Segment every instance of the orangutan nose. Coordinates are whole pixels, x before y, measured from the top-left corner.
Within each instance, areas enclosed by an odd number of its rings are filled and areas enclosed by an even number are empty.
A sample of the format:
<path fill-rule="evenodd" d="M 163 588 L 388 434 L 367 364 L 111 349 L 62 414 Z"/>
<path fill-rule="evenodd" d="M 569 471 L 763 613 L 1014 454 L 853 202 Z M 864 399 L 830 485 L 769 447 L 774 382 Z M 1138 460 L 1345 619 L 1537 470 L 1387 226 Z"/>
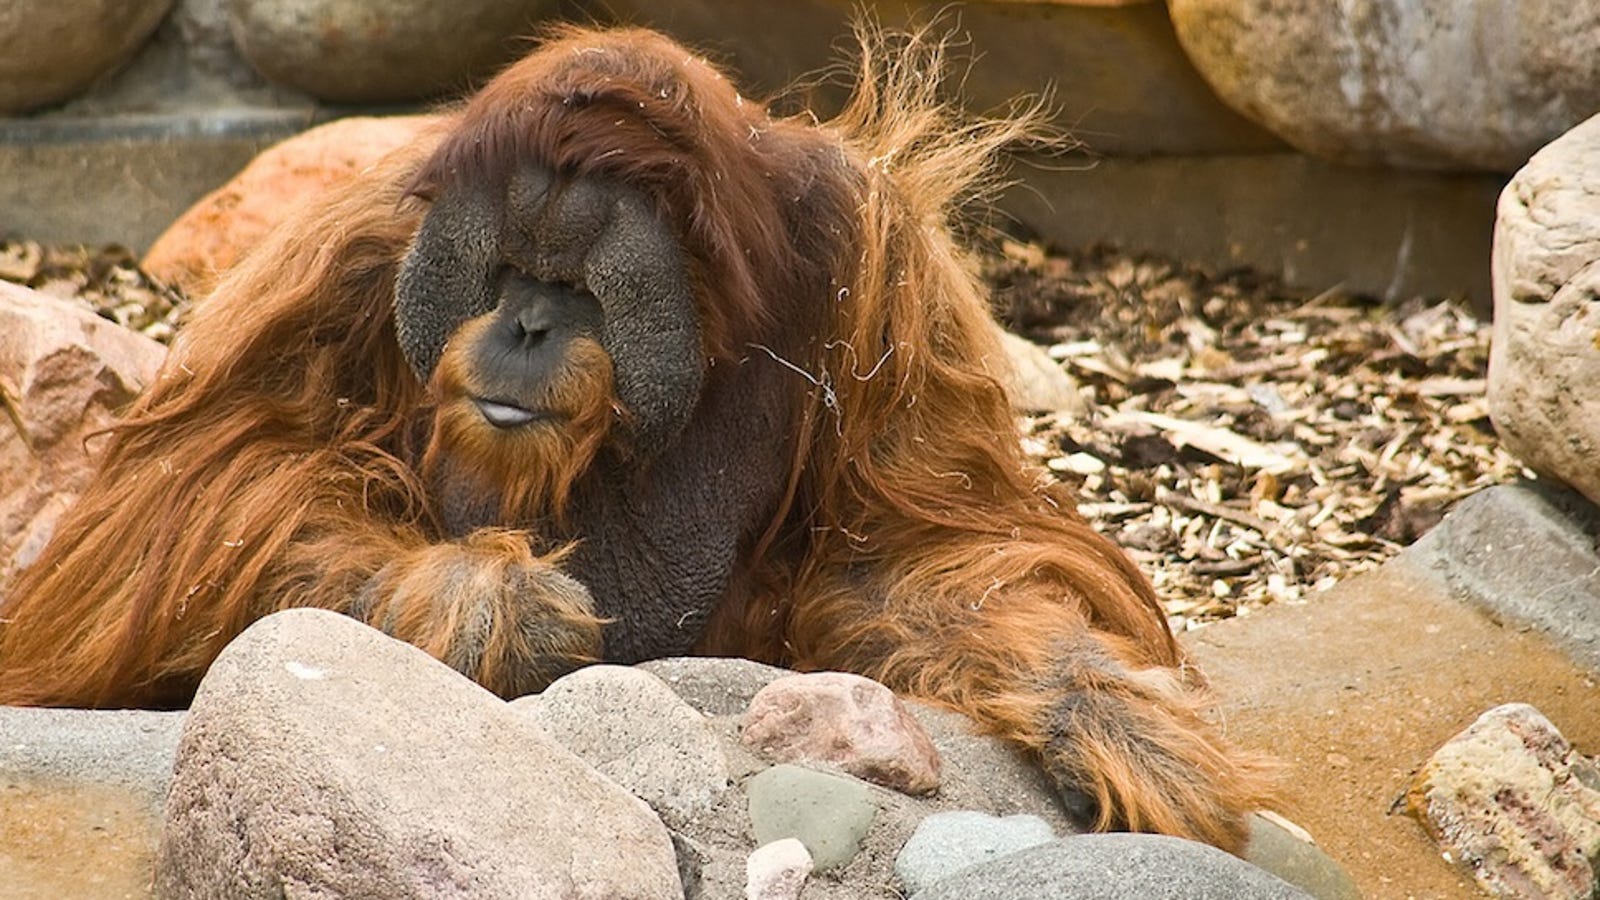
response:
<path fill-rule="evenodd" d="M 543 342 L 557 323 L 557 315 L 549 298 L 537 297 L 527 302 L 514 318 L 513 327 L 524 348 L 532 348 Z"/>

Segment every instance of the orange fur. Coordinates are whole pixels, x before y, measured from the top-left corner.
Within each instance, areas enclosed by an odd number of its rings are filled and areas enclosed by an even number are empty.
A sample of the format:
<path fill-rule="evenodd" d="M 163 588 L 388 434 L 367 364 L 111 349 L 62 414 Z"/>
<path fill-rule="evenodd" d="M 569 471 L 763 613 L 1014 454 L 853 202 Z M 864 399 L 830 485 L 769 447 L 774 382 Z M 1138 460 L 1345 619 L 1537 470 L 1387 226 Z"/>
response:
<path fill-rule="evenodd" d="M 179 705 L 226 641 L 268 611 L 302 604 L 346 611 L 413 643 L 506 695 L 524 692 L 599 654 L 601 629 L 582 587 L 560 572 L 565 548 L 540 532 L 562 518 L 574 485 L 607 442 L 617 410 L 604 351 L 582 340 L 544 399 L 564 420 L 516 435 L 496 434 L 470 412 L 472 322 L 456 332 L 430 386 L 419 385 L 398 350 L 392 318 L 395 275 L 419 222 L 418 197 L 531 160 L 565 174 L 621 180 L 643 190 L 682 237 L 698 298 L 705 358 L 786 369 L 792 454 L 771 520 L 751 540 L 699 646 L 799 667 L 849 669 L 957 711 L 1037 754 L 1068 795 L 1092 804 L 1099 827 L 1170 832 L 1238 850 L 1246 835 L 1244 814 L 1265 799 L 1260 762 L 1229 747 L 1208 723 L 1150 586 L 1125 555 L 1081 520 L 1065 491 L 1025 464 L 1008 410 L 984 292 L 956 238 L 960 208 L 987 184 L 1001 148 L 1037 133 L 1036 112 L 976 123 L 958 117 L 939 97 L 940 44 L 914 39 L 897 48 L 868 32 L 854 102 L 830 124 L 772 118 L 696 56 L 650 32 L 561 30 L 414 145 L 299 214 L 245 260 L 200 307 L 156 383 L 113 435 L 99 475 L 38 561 L 13 584 L 0 619 L 0 704 Z M 465 484 L 499 510 L 499 525 L 453 540 L 440 525 L 440 484 Z"/>

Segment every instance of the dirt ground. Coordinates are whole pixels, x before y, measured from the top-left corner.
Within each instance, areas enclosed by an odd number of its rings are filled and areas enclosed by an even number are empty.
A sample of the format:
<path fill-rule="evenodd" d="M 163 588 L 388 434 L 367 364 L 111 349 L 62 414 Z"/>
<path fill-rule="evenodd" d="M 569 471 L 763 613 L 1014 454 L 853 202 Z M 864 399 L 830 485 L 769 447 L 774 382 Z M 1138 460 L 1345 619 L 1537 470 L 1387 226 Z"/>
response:
<path fill-rule="evenodd" d="M 1280 812 L 1309 831 L 1323 849 L 1345 866 L 1368 898 L 1460 898 L 1485 896 L 1465 872 L 1446 862 L 1422 829 L 1397 802 L 1412 775 L 1438 747 L 1489 708 L 1507 702 L 1530 702 L 1548 716 L 1575 746 L 1590 755 L 1600 751 L 1600 677 L 1577 667 L 1542 636 L 1497 624 L 1486 615 L 1450 598 L 1438 576 L 1403 556 L 1375 572 L 1352 579 L 1300 605 L 1281 605 L 1185 634 L 1185 643 L 1212 681 L 1228 733 L 1243 746 L 1270 752 L 1286 763 Z"/>

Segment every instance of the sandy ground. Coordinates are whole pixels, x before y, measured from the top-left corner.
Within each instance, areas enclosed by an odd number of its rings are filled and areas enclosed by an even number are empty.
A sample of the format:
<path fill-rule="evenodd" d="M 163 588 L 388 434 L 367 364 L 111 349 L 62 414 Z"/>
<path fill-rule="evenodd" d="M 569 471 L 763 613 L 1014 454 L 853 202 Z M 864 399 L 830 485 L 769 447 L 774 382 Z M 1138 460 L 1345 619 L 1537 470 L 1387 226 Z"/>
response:
<path fill-rule="evenodd" d="M 1212 680 L 1229 734 L 1243 746 L 1273 753 L 1286 763 L 1280 812 L 1310 831 L 1324 849 L 1346 867 L 1366 896 L 1377 898 L 1451 898 L 1484 896 L 1466 873 L 1446 862 L 1421 828 L 1397 803 L 1411 776 L 1439 746 L 1488 709 L 1504 702 L 1529 702 L 1546 714 L 1581 751 L 1600 754 L 1600 676 L 1578 667 L 1540 635 L 1495 623 L 1486 615 L 1450 598 L 1439 577 L 1403 556 L 1379 570 L 1344 583 L 1302 605 L 1275 607 L 1189 633 L 1184 641 Z"/>
<path fill-rule="evenodd" d="M 116 787 L 88 785 L 0 785 L 0 891 L 0 900 L 117 900 L 150 897 L 156 836 L 160 827 L 159 819 L 146 798 Z"/>

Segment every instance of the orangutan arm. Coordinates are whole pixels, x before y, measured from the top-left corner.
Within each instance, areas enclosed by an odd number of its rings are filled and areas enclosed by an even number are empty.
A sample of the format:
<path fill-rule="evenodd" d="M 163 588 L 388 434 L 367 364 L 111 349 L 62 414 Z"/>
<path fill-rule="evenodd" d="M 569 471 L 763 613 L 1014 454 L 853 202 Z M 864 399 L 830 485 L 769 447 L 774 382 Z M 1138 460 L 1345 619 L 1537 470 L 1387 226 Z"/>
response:
<path fill-rule="evenodd" d="M 1245 814 L 1265 800 L 1260 764 L 1230 748 L 1197 713 L 1202 699 L 1184 685 L 1181 672 L 1144 643 L 1111 632 L 1087 620 L 1077 593 L 1085 588 L 1050 565 L 1061 560 L 1059 546 L 1032 547 L 1021 541 L 983 543 L 952 532 L 945 541 L 903 542 L 919 549 L 898 560 L 853 567 L 825 567 L 795 590 L 783 632 L 790 662 L 801 669 L 841 669 L 871 676 L 899 692 L 969 715 L 986 731 L 1035 752 L 1059 787 L 1067 809 L 1097 829 L 1147 831 L 1184 836 L 1238 852 L 1248 835 Z M 1106 564 L 1090 555 L 1079 558 L 1076 571 L 1092 579 Z"/>

